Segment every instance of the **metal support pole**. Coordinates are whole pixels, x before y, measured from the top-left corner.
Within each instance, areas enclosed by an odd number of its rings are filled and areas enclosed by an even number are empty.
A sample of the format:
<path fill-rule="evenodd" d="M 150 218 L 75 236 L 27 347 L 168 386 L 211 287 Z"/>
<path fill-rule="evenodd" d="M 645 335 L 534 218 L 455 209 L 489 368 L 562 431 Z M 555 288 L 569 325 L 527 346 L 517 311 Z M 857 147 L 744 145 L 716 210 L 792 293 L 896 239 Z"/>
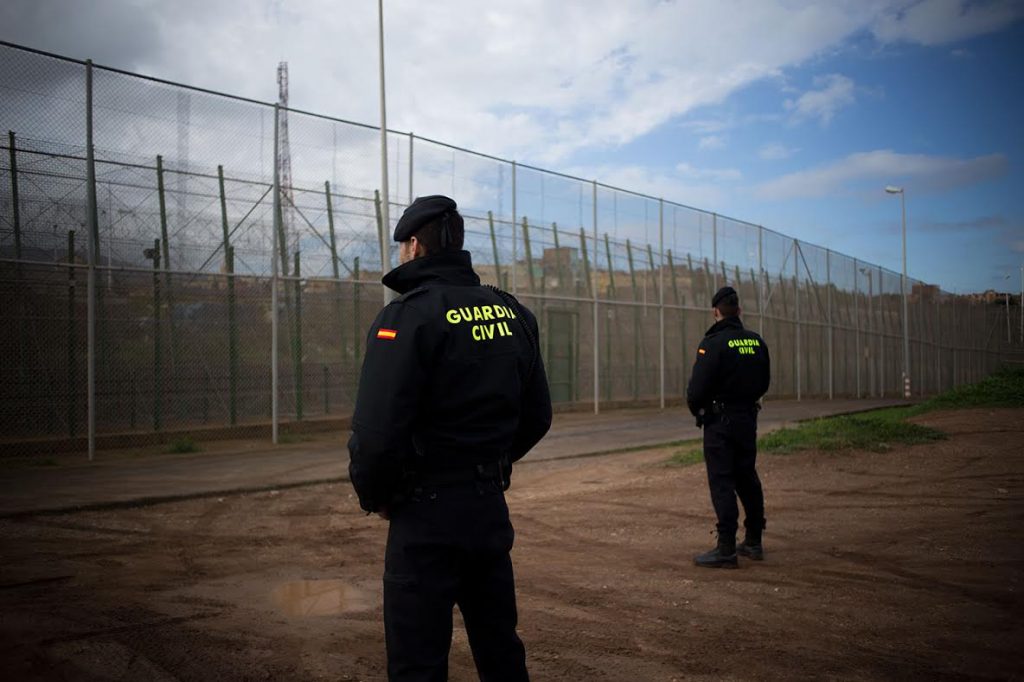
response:
<path fill-rule="evenodd" d="M 414 199 L 414 142 L 415 136 L 411 131 L 409 134 L 409 156 L 408 161 L 409 167 L 408 190 L 408 203 L 411 204 Z"/>
<path fill-rule="evenodd" d="M 794 238 L 793 245 L 794 279 L 794 301 L 795 323 L 795 370 L 796 392 L 796 399 L 800 402 L 802 389 L 801 370 L 801 315 L 799 299 L 799 278 L 798 259 L 799 246 L 798 242 Z"/>
<path fill-rule="evenodd" d="M 665 336 L 664 279 L 664 256 L 665 252 L 664 241 L 664 200 L 659 198 L 659 259 L 660 263 L 658 284 L 659 292 L 659 363 L 660 385 L 660 408 L 664 410 L 666 403 L 665 381 L 666 367 Z"/>
<path fill-rule="evenodd" d="M 161 239 L 155 239 L 153 250 L 153 308 L 154 324 L 153 403 L 153 431 L 160 431 L 162 427 L 163 377 L 163 370 L 161 340 L 161 298 L 159 273 L 161 266 Z"/>
<path fill-rule="evenodd" d="M 592 279 L 592 275 L 590 265 L 590 258 L 586 242 L 586 237 L 584 228 L 580 227 L 580 240 L 581 254 L 583 259 L 584 279 L 587 289 L 587 295 L 591 298 L 593 294 Z"/>
<path fill-rule="evenodd" d="M 388 236 L 390 226 L 389 215 L 389 207 L 390 197 L 388 177 L 387 131 L 386 115 L 384 37 L 383 0 L 378 0 L 379 38 L 380 123 L 381 155 L 381 174 L 382 182 L 381 193 L 383 198 L 380 211 L 382 227 L 379 232 L 381 257 L 382 276 L 390 270 L 390 247 Z M 393 292 L 382 284 L 383 302 L 385 306 L 393 299 Z"/>
<path fill-rule="evenodd" d="M 496 238 L 493 213 L 488 210 L 488 222 L 492 245 L 492 251 L 494 262 L 496 284 L 500 289 L 502 286 L 502 280 L 499 255 Z"/>
<path fill-rule="evenodd" d="M 763 236 L 764 228 L 759 226 L 758 229 L 758 255 L 759 273 L 757 281 L 757 294 L 759 318 L 759 335 L 763 336 L 764 332 L 765 312 L 764 308 L 765 302 L 764 298 L 765 282 L 765 272 L 763 262 Z"/>
<path fill-rule="evenodd" d="M 878 313 L 881 319 L 876 337 L 878 344 L 879 352 L 878 356 L 879 396 L 885 398 L 885 393 L 886 378 L 885 355 L 887 325 L 885 323 L 885 311 L 881 304 L 882 304 L 884 290 L 883 285 L 883 272 L 881 266 L 878 266 L 879 294 L 879 308 Z"/>
<path fill-rule="evenodd" d="M 238 340 L 234 269 L 234 258 L 235 254 L 233 246 L 228 246 L 226 252 L 228 307 L 228 342 L 229 376 L 229 419 L 231 425 L 235 425 L 237 421 L 237 402 L 239 367 Z"/>
<path fill-rule="evenodd" d="M 293 364 L 295 375 L 293 380 L 295 396 L 296 419 L 302 421 L 304 413 L 304 406 L 303 401 L 304 395 L 303 382 L 304 376 L 302 341 L 302 315 L 300 251 L 295 251 L 294 256 L 294 273 L 295 279 L 294 283 L 295 305 L 295 329 L 293 337 Z"/>
<path fill-rule="evenodd" d="M 712 213 L 713 241 L 713 255 L 712 262 L 718 264 L 717 213 Z M 713 296 L 718 289 L 717 268 L 713 273 L 713 277 L 712 279 L 714 291 L 709 295 Z"/>
<path fill-rule="evenodd" d="M 76 352 L 77 338 L 76 331 L 76 280 L 75 271 L 75 231 L 71 229 L 68 233 L 68 314 L 67 337 L 67 416 L 69 437 L 75 438 L 77 430 L 77 406 L 75 398 L 77 389 Z"/>
<path fill-rule="evenodd" d="M 17 268 L 20 269 L 20 261 L 22 257 L 21 242 L 20 205 L 19 197 L 17 163 L 16 142 L 14 131 L 9 131 L 9 150 L 11 185 L 11 194 L 12 212 L 14 236 L 14 257 L 18 261 Z M 20 276 L 18 279 L 20 284 Z"/>
<path fill-rule="evenodd" d="M 531 293 L 537 293 L 533 268 L 531 246 L 529 238 L 529 230 L 527 217 L 523 216 L 522 223 L 524 244 L 526 264 Z"/>
<path fill-rule="evenodd" d="M 87 300 L 87 423 L 88 461 L 93 461 L 95 454 L 96 416 L 96 322 L 97 311 L 96 262 L 99 255 L 99 243 L 93 134 L 93 101 L 92 60 L 86 60 L 86 130 L 88 226 L 89 230 L 88 249 Z"/>
<path fill-rule="evenodd" d="M 858 399 L 862 397 L 861 382 L 861 358 L 862 352 L 861 345 L 861 323 L 859 313 L 859 279 L 860 273 L 858 267 L 858 262 L 855 257 L 853 261 L 854 269 L 854 311 L 855 333 L 855 348 L 856 396 Z"/>
<path fill-rule="evenodd" d="M 599 353 L 600 346 L 599 325 L 599 313 L 598 278 L 597 274 L 599 269 L 598 262 L 598 222 L 597 199 L 597 182 L 592 181 L 592 222 L 594 253 L 593 261 L 594 265 L 592 276 L 591 291 L 593 298 L 593 381 L 594 414 L 599 414 L 599 400 L 600 378 Z M 513 187 L 515 177 L 513 172 Z"/>
<path fill-rule="evenodd" d="M 829 400 L 834 399 L 834 335 L 832 283 L 831 276 L 831 250 L 826 248 L 826 283 L 827 305 L 828 335 L 828 394 Z"/>
<path fill-rule="evenodd" d="M 557 294 L 558 287 L 562 287 L 564 291 L 565 281 L 563 274 L 560 252 L 560 246 L 557 225 L 554 221 L 552 224 L 552 230 L 555 254 L 556 264 L 557 282 L 558 286 L 555 289 Z"/>
<path fill-rule="evenodd" d="M 282 226 L 281 222 L 280 179 L 278 158 L 279 154 L 279 104 L 274 104 L 274 165 L 273 188 L 273 220 L 274 224 L 273 235 L 271 306 L 271 409 L 272 441 L 275 445 L 279 443 L 279 422 L 278 387 L 279 372 L 278 351 L 279 304 L 278 306 L 279 272 L 278 263 L 279 253 L 282 248 L 281 239 Z"/>
<path fill-rule="evenodd" d="M 901 202 L 902 224 L 903 268 L 901 283 L 903 303 L 903 339 L 904 365 L 903 369 L 904 377 L 904 398 L 910 399 L 911 393 L 910 364 L 909 335 L 909 325 L 907 279 L 907 256 L 906 231 L 905 190 L 900 191 Z"/>
<path fill-rule="evenodd" d="M 517 165 L 515 161 L 512 161 L 512 200 L 511 205 L 512 214 L 511 218 L 512 248 L 512 294 L 518 293 L 517 283 L 518 261 L 518 241 L 515 235 L 515 228 L 518 221 L 517 206 Z M 596 214 L 596 198 L 595 200 L 595 216 Z"/>
<path fill-rule="evenodd" d="M 632 396 L 634 400 L 638 399 L 639 393 L 640 333 L 639 306 L 633 306 L 633 345 L 632 390 Z M 639 303 L 638 290 L 635 271 L 634 262 L 630 240 L 627 238 L 626 242 L 627 254 L 627 260 L 630 272 L 632 294 L 634 303 Z"/>

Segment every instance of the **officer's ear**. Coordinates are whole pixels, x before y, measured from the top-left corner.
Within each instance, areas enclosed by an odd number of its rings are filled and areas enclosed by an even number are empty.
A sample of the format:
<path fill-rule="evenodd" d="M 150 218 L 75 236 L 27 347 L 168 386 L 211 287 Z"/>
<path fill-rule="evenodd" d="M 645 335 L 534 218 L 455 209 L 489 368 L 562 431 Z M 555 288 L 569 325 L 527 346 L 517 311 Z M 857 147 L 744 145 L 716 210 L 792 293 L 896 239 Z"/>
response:
<path fill-rule="evenodd" d="M 413 254 L 414 258 L 419 258 L 428 255 L 428 251 L 422 242 L 414 235 L 410 239 L 412 243 Z"/>

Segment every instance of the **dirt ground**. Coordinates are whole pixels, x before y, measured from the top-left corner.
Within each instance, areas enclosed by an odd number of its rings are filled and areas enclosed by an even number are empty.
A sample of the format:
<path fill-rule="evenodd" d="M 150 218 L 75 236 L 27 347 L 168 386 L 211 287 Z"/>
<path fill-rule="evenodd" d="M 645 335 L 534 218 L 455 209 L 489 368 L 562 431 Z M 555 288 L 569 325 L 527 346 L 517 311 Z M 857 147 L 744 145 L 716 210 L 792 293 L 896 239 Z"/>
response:
<path fill-rule="evenodd" d="M 1024 597 L 1024 409 L 938 412 L 919 420 L 950 433 L 949 441 L 888 452 L 762 456 L 759 466 L 767 497 L 766 560 L 731 571 L 694 568 L 690 557 L 711 546 L 713 522 L 703 466 L 665 468 L 668 449 L 582 459 L 528 463 L 517 468 L 509 501 L 517 534 L 515 559 L 521 628 L 534 680 L 829 679 L 1024 679 L 1020 662 Z M 116 510 L 0 521 L 0 669 L 5 679 L 236 680 L 385 679 L 380 580 L 386 523 L 360 513 L 348 486 L 339 484 Z M 476 679 L 466 639 L 458 618 L 451 656 L 451 679 Z"/>

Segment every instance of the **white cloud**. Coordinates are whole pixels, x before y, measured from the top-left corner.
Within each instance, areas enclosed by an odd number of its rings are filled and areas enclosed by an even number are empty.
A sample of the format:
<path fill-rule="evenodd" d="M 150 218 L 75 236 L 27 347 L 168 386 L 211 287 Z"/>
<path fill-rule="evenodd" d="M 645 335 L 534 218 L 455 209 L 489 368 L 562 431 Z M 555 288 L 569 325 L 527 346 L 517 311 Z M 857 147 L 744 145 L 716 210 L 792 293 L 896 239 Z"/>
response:
<path fill-rule="evenodd" d="M 720 149 L 725 146 L 725 137 L 720 135 L 710 135 L 701 138 L 698 142 L 698 149 L 703 150 L 709 150 Z"/>
<path fill-rule="evenodd" d="M 783 199 L 828 196 L 866 188 L 876 188 L 879 193 L 886 184 L 905 182 L 922 190 L 942 189 L 973 184 L 1006 174 L 1009 163 L 1003 154 L 994 154 L 967 159 L 916 154 L 901 154 L 887 149 L 852 154 L 832 163 L 788 174 L 758 185 L 755 189 L 756 196 L 768 199 Z"/>
<path fill-rule="evenodd" d="M 764 144 L 758 151 L 758 155 L 761 159 L 768 160 L 780 160 L 788 158 L 800 151 L 798 148 L 790 148 L 778 142 Z"/>
<path fill-rule="evenodd" d="M 789 99 L 785 101 L 786 109 L 792 111 L 795 120 L 817 119 L 822 126 L 827 125 L 839 110 L 852 104 L 855 100 L 854 92 L 855 88 L 854 82 L 849 78 L 840 74 L 830 74 L 825 76 L 819 76 L 814 79 L 814 84 L 818 89 L 808 91 L 795 99 Z"/>
<path fill-rule="evenodd" d="M 1001 29 L 1024 16 L 1024 4 L 1017 0 L 990 0 L 983 2 L 968 0 L 925 0 L 911 3 L 899 2 L 885 11 L 872 23 L 872 31 L 880 42 L 887 43 L 904 41 L 926 45 L 947 44 L 965 40 Z"/>
<path fill-rule="evenodd" d="M 676 170 L 681 177 L 690 179 L 701 180 L 709 180 L 718 182 L 731 181 L 735 181 L 742 178 L 742 174 L 739 170 L 730 168 L 726 169 L 699 169 L 687 163 L 683 162 L 676 166 Z"/>

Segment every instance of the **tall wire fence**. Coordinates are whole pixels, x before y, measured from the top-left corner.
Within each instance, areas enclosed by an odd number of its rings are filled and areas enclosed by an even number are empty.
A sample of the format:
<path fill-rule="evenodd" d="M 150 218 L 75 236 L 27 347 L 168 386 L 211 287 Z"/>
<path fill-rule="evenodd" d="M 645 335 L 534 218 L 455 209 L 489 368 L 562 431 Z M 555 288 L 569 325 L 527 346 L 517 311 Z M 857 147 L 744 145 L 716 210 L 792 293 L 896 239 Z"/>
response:
<path fill-rule="evenodd" d="M 276 435 L 279 424 L 294 429 L 341 423 L 352 411 L 367 330 L 382 303 L 382 257 L 380 177 L 378 128 L 171 83 L 6 44 L 0 48 L 0 194 L 0 446 L 6 452 L 79 450 L 160 442 L 184 433 L 196 437 Z M 456 198 L 466 219 L 466 242 L 481 278 L 513 292 L 537 313 L 553 400 L 588 408 L 679 402 L 717 288 L 729 283 L 739 291 L 746 324 L 764 334 L 773 352 L 772 397 L 894 397 L 904 393 L 902 276 L 884 268 L 745 222 L 643 194 L 484 155 L 409 134 L 388 131 L 391 215 L 396 215 L 417 195 L 444 193 Z M 916 397 L 982 378 L 1023 343 L 1014 332 L 1021 311 L 961 297 L 912 279 L 907 284 L 911 392 Z"/>

